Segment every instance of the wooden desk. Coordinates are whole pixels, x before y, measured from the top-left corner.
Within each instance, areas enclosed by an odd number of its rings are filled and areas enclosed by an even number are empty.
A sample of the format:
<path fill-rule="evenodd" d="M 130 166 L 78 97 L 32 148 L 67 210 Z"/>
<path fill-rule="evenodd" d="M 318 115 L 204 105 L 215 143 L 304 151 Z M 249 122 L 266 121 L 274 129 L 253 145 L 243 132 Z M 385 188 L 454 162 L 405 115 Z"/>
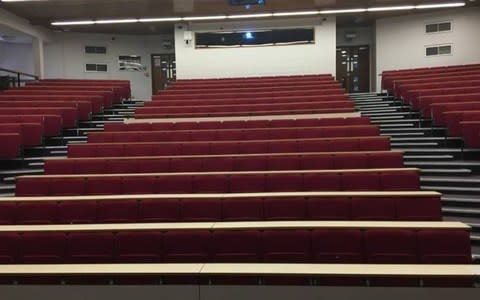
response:
<path fill-rule="evenodd" d="M 65 224 L 43 225 L 6 225 L 0 226 L 0 232 L 59 232 L 100 231 L 107 231 L 116 232 L 120 231 L 167 230 L 221 230 L 266 229 L 373 229 L 377 228 L 420 229 L 437 229 L 442 230 L 446 229 L 467 230 L 471 230 L 469 225 L 459 222 L 414 222 L 392 221 L 260 221 L 256 222 L 207 222 L 185 223 L 180 222 L 162 223 L 133 223 L 87 224 Z"/>
<path fill-rule="evenodd" d="M 320 198 L 343 197 L 440 197 L 441 193 L 430 191 L 381 191 L 377 192 L 363 191 L 359 191 L 343 192 L 282 192 L 260 193 L 225 193 L 215 194 L 211 193 L 201 194 L 147 194 L 139 195 L 135 194 L 123 195 L 99 195 L 89 196 L 85 195 L 75 196 L 50 196 L 28 197 L 0 197 L 0 202 L 14 202 L 37 201 L 52 201 L 56 202 L 71 201 L 91 201 L 114 200 L 151 200 L 174 199 L 213 199 L 249 198 L 267 198 L 290 197 L 313 197 Z"/>
<path fill-rule="evenodd" d="M 380 276 L 385 277 L 463 277 L 480 276 L 480 265 L 420 265 L 398 264 L 273 264 L 212 264 L 205 264 L 64 264 L 42 265 L 0 265 L 0 276 L 17 275 L 31 276 L 36 275 L 60 276 L 65 275 L 189 275 L 207 276 L 211 275 L 230 276 L 246 275 L 255 276 L 269 275 L 282 276 L 347 276 L 370 277 Z"/>

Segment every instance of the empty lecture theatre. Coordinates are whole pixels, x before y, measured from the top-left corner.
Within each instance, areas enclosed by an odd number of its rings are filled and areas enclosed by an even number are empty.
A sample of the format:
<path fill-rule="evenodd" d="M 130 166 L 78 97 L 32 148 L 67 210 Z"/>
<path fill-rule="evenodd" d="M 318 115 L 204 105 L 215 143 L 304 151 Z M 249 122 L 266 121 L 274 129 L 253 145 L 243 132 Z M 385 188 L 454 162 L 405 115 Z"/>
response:
<path fill-rule="evenodd" d="M 480 300 L 480 1 L 413 0 L 0 0 L 0 300 L 253 300 Z"/>

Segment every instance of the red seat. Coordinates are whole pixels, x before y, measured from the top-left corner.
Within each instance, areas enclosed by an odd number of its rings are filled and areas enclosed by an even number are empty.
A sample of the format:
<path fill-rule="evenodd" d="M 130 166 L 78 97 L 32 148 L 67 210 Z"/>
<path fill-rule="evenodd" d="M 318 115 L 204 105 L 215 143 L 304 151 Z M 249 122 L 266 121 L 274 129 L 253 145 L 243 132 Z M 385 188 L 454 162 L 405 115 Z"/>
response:
<path fill-rule="evenodd" d="M 214 222 L 221 221 L 221 202 L 218 198 L 216 199 L 182 199 L 180 202 L 180 210 L 181 220 L 185 222 Z"/>
<path fill-rule="evenodd" d="M 264 199 L 264 220 L 270 221 L 281 220 L 305 220 L 307 215 L 307 209 L 306 202 L 305 198 L 300 197 L 284 198 L 275 198 L 269 197 Z"/>
<path fill-rule="evenodd" d="M 229 189 L 228 177 L 224 175 L 209 175 L 207 176 L 193 176 L 192 182 L 193 188 L 193 193 L 227 193 Z"/>
<path fill-rule="evenodd" d="M 317 263 L 363 263 L 363 241 L 362 232 L 359 230 L 346 230 L 324 229 L 316 229 L 311 232 L 312 248 L 312 262 Z"/>
<path fill-rule="evenodd" d="M 84 195 L 86 189 L 85 186 L 85 180 L 82 178 L 75 178 L 72 177 L 68 178 L 58 178 L 52 179 L 49 185 L 50 189 L 49 193 L 43 195 L 62 196 Z"/>
<path fill-rule="evenodd" d="M 404 171 L 402 172 L 382 172 L 380 175 L 380 179 L 382 190 L 398 191 L 407 190 L 420 190 L 420 177 L 418 171 Z"/>
<path fill-rule="evenodd" d="M 396 214 L 394 198 L 374 197 L 353 197 L 351 201 L 352 213 L 352 220 L 364 220 L 377 221 L 383 220 L 385 221 L 396 220 Z"/>
<path fill-rule="evenodd" d="M 222 202 L 222 221 L 257 221 L 263 219 L 263 206 L 262 199 L 249 197 L 247 198 L 236 198 L 224 199 Z"/>
<path fill-rule="evenodd" d="M 300 159 L 296 156 L 269 156 L 268 159 L 268 164 L 267 169 L 271 171 L 274 170 L 299 170 L 300 168 Z"/>
<path fill-rule="evenodd" d="M 234 166 L 234 170 L 237 171 L 264 171 L 268 169 L 267 162 L 267 160 L 263 157 L 238 157 L 235 159 Z"/>
<path fill-rule="evenodd" d="M 123 200 L 119 201 L 115 200 L 109 201 L 99 201 L 98 206 L 97 218 L 99 222 L 104 223 L 135 223 L 137 220 L 138 211 L 137 213 L 137 202 L 134 200 Z"/>
<path fill-rule="evenodd" d="M 398 220 L 407 221 L 442 221 L 441 203 L 440 196 L 437 197 L 398 197 L 394 198 L 396 205 L 396 212 Z"/>
<path fill-rule="evenodd" d="M 157 179 L 156 189 L 156 193 L 168 193 L 172 194 L 179 193 L 192 193 L 193 191 L 192 184 L 190 176 L 175 175 L 177 176 L 159 176 Z"/>
<path fill-rule="evenodd" d="M 338 191 L 342 190 L 342 187 L 340 177 L 338 174 L 320 173 L 314 173 L 310 174 L 304 174 L 303 179 L 303 191 Z"/>
<path fill-rule="evenodd" d="M 144 200 L 140 201 L 139 208 L 139 214 L 138 218 L 139 222 L 176 222 L 180 220 L 180 205 L 178 200 L 174 199 L 163 199 L 159 200 Z"/>
<path fill-rule="evenodd" d="M 260 233 L 256 230 L 217 230 L 213 232 L 213 261 L 218 263 L 222 262 L 239 263 L 254 263 L 260 261 L 259 247 L 260 241 Z"/>
<path fill-rule="evenodd" d="M 195 230 L 181 231 L 183 230 L 173 230 L 165 233 L 163 237 L 164 247 L 164 261 L 168 263 L 202 263 L 209 262 L 211 259 L 212 236 L 209 231 Z"/>
<path fill-rule="evenodd" d="M 238 193 L 259 192 L 263 192 L 266 190 L 265 177 L 263 174 L 245 175 L 240 174 L 236 175 L 231 175 L 230 180 L 230 193 Z"/>
<path fill-rule="evenodd" d="M 322 197 L 318 198 L 314 197 L 309 197 L 307 200 L 307 209 L 308 219 L 313 220 L 351 220 L 351 203 L 350 199 L 341 197 L 337 198 L 328 198 Z"/>
<path fill-rule="evenodd" d="M 109 232 L 97 232 L 93 233 L 89 232 L 73 232 L 69 234 L 67 241 L 67 258 L 68 262 L 73 263 L 110 263 L 114 261 L 113 257 L 113 253 L 115 242 L 114 235 Z"/>
<path fill-rule="evenodd" d="M 139 232 L 119 232 L 116 237 L 116 261 L 120 263 L 157 263 L 162 261 L 162 234 L 157 232 L 141 231 Z"/>
<path fill-rule="evenodd" d="M 85 195 L 113 195 L 122 193 L 122 184 L 121 178 L 117 177 L 91 177 L 86 180 L 85 187 Z"/>
<path fill-rule="evenodd" d="M 346 191 L 363 191 L 376 190 L 380 190 L 380 185 L 379 176 L 374 172 L 360 172 L 358 173 L 346 173 L 342 174 L 342 189 Z"/>
<path fill-rule="evenodd" d="M 39 201 L 35 202 L 18 202 L 16 210 L 16 224 L 49 224 L 56 223 L 58 216 L 57 203 L 53 202 L 45 201 Z"/>
<path fill-rule="evenodd" d="M 310 259 L 310 235 L 308 231 L 304 230 L 265 230 L 262 234 L 262 241 L 261 243 L 263 258 L 264 263 L 307 263 Z"/>
<path fill-rule="evenodd" d="M 154 194 L 157 182 L 156 178 L 152 177 L 142 176 L 136 176 L 132 177 L 124 177 L 122 181 L 122 189 L 124 194 Z"/>
<path fill-rule="evenodd" d="M 12 202 L 0 202 L 0 225 L 9 225 L 14 224 L 15 220 L 16 203 Z"/>
<path fill-rule="evenodd" d="M 270 174 L 266 176 L 266 187 L 267 191 L 272 192 L 290 192 L 301 191 L 303 186 L 303 178 L 301 174 Z"/>
<path fill-rule="evenodd" d="M 0 233 L 0 264 L 12 264 L 16 262 L 18 253 L 19 241 L 19 235 L 16 233 L 7 233 L 3 232 L 5 233 Z"/>
<path fill-rule="evenodd" d="M 64 224 L 91 223 L 96 223 L 97 208 L 97 204 L 93 201 L 62 201 L 59 205 L 58 212 L 59 210 L 59 222 Z"/>
<path fill-rule="evenodd" d="M 27 233 L 22 234 L 20 241 L 20 259 L 22 263 L 29 264 L 56 264 L 61 263 L 65 260 L 66 242 L 66 237 L 64 233 L 51 232 L 45 233 Z"/>

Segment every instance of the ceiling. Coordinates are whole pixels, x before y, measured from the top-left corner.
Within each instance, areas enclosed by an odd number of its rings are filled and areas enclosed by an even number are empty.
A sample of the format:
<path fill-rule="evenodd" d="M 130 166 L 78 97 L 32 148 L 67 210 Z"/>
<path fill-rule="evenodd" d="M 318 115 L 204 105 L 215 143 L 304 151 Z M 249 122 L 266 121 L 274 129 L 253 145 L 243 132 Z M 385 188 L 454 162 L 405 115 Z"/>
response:
<path fill-rule="evenodd" d="M 0 2 L 0 7 L 6 9 L 19 16 L 29 20 L 34 25 L 42 25 L 53 29 L 82 32 L 145 34 L 171 33 L 173 29 L 173 23 L 138 23 L 128 24 L 72 26 L 68 27 L 53 27 L 49 24 L 53 21 L 99 19 L 136 18 L 161 17 L 196 16 L 222 14 L 232 14 L 292 11 L 318 9 L 335 9 L 380 6 L 386 6 L 454 2 L 443 0 L 424 1 L 412 0 L 381 0 L 377 1 L 361 0 L 266 0 L 266 6 L 253 6 L 248 9 L 243 6 L 231 7 L 228 0 L 38 0 L 36 1 L 8 2 Z M 398 11 L 385 13 L 366 13 L 337 16 L 337 23 L 341 26 L 367 26 L 373 24 L 376 18 L 397 15 L 411 14 L 413 11 Z M 469 0 L 467 6 L 480 6 L 480 1 Z"/>

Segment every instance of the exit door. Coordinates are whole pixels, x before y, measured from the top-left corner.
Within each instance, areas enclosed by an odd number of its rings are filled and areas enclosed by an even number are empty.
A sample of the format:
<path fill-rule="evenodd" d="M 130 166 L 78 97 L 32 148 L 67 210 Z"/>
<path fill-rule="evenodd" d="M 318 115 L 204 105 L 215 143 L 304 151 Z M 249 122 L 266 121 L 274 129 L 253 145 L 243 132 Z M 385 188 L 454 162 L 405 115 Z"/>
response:
<path fill-rule="evenodd" d="M 352 93 L 369 92 L 370 86 L 370 51 L 369 46 L 351 46 L 347 47 L 337 47 L 336 56 L 336 60 L 337 72 L 336 77 L 348 93 Z"/>
<path fill-rule="evenodd" d="M 176 67 L 175 54 L 151 54 L 152 76 L 152 92 L 154 95 L 158 93 L 158 91 L 165 89 L 165 88 L 169 82 L 176 80 Z"/>

